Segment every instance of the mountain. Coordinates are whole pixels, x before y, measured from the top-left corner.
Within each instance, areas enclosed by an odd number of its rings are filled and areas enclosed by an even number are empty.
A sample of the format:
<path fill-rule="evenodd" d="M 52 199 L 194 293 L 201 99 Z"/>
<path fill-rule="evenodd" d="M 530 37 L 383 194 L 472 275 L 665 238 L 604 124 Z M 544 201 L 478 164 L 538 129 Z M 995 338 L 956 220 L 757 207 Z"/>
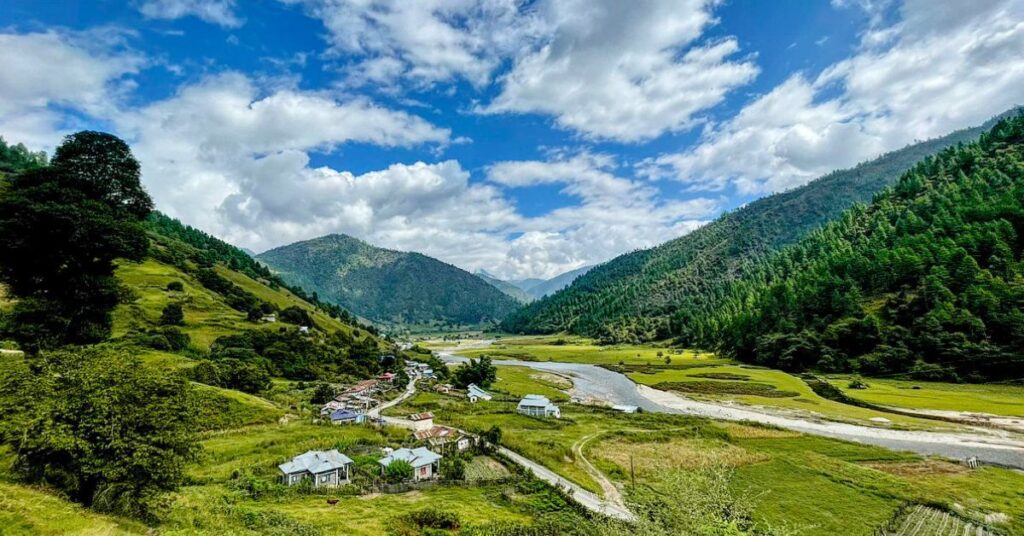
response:
<path fill-rule="evenodd" d="M 362 316 L 377 321 L 401 324 L 422 324 L 436 321 L 459 324 L 477 324 L 500 320 L 520 307 L 517 302 L 480 278 L 458 268 L 418 253 L 401 252 L 379 248 L 349 236 L 336 234 L 276 248 L 258 255 L 258 259 L 287 281 L 316 292 L 320 296 Z"/>
<path fill-rule="evenodd" d="M 876 196 L 871 205 L 851 208 L 832 223 L 745 270 L 744 275 L 723 288 L 722 298 L 686 313 L 687 336 L 699 344 L 757 364 L 794 370 L 852 371 L 890 376 L 904 374 L 918 379 L 991 381 L 1018 380 L 1024 359 L 1024 124 L 1024 114 L 1000 122 L 976 143 L 952 147 L 920 163 L 903 175 L 895 186 Z"/>
<path fill-rule="evenodd" d="M 531 288 L 546 281 L 546 280 L 538 278 L 525 278 L 527 279 L 511 280 L 507 281 L 517 287 L 525 291 L 527 291 Z"/>
<path fill-rule="evenodd" d="M 793 190 L 760 199 L 688 234 L 651 249 L 628 253 L 591 270 L 565 289 L 529 305 L 504 320 L 501 328 L 512 333 L 542 333 L 563 331 L 600 337 L 604 340 L 625 342 L 668 338 L 683 332 L 681 311 L 695 309 L 716 298 L 724 285 L 742 275 L 747 265 L 783 246 L 794 243 L 810 231 L 833 219 L 856 203 L 869 201 L 875 193 L 895 183 L 899 176 L 923 158 L 955 144 L 973 141 L 994 124 L 994 120 L 982 126 L 958 131 L 940 138 L 911 145 L 850 169 L 834 172 Z"/>
<path fill-rule="evenodd" d="M 490 274 L 484 270 L 478 270 L 475 275 L 496 288 L 505 294 L 511 297 L 520 303 L 525 304 L 534 300 L 534 297 L 521 288 L 512 283 L 500 279 Z"/>
<path fill-rule="evenodd" d="M 566 272 L 547 280 L 539 280 L 534 284 L 525 289 L 534 299 L 539 299 L 552 294 L 568 286 L 572 283 L 579 277 L 591 270 L 595 266 L 586 266 L 567 272 Z"/>

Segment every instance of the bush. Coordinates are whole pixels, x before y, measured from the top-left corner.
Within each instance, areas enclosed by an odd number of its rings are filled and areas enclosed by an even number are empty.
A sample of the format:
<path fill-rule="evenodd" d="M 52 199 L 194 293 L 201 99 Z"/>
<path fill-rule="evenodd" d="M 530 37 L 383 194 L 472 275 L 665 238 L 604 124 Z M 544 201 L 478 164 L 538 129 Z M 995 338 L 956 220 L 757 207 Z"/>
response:
<path fill-rule="evenodd" d="M 330 384 L 324 383 L 319 383 L 315 389 L 310 402 L 315 405 L 321 405 L 331 401 L 335 396 L 335 389 Z"/>
<path fill-rule="evenodd" d="M 414 470 L 410 463 L 404 460 L 394 460 L 384 468 L 384 477 L 387 482 L 392 483 L 399 483 L 411 479 L 414 473 Z"/>
<path fill-rule="evenodd" d="M 183 309 L 180 303 L 171 303 L 163 308 L 160 320 L 160 325 L 177 326 L 184 325 L 184 314 Z"/>
<path fill-rule="evenodd" d="M 313 327 L 314 325 L 312 318 L 310 316 L 308 311 L 297 306 L 291 306 L 281 311 L 279 319 L 280 321 L 301 326 Z"/>
<path fill-rule="evenodd" d="M 166 289 L 167 291 L 180 292 L 184 291 L 184 287 L 181 281 L 172 281 L 167 284 Z"/>
<path fill-rule="evenodd" d="M 437 531 L 444 530 L 456 530 L 461 528 L 461 522 L 457 513 L 432 507 L 421 510 L 411 512 L 393 519 L 390 524 L 389 533 L 402 536 L 408 535 L 433 534 Z"/>

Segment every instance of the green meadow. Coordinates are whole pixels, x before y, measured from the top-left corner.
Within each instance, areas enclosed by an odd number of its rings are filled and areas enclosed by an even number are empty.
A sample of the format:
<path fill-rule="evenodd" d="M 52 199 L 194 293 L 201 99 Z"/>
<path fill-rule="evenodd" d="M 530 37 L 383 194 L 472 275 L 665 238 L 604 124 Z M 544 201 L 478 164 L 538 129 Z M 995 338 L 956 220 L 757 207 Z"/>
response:
<path fill-rule="evenodd" d="M 610 365 L 624 364 L 631 365 L 663 365 L 667 362 L 674 364 L 711 364 L 725 362 L 711 354 L 649 345 L 635 346 L 625 345 L 601 346 L 588 338 L 568 336 L 528 336 L 499 338 L 489 347 L 456 350 L 457 355 L 472 357 L 487 355 L 495 359 L 515 359 L 527 361 L 548 361 Z M 432 345 L 443 349 L 454 345 L 452 343 L 444 344 L 436 342 Z"/>
<path fill-rule="evenodd" d="M 908 409 L 987 413 L 997 415 L 1017 417 L 1024 417 L 1024 385 L 996 384 L 962 384 L 867 378 L 862 381 L 868 386 L 862 389 L 849 388 L 850 376 L 830 376 L 828 381 L 852 398 L 879 405 Z"/>

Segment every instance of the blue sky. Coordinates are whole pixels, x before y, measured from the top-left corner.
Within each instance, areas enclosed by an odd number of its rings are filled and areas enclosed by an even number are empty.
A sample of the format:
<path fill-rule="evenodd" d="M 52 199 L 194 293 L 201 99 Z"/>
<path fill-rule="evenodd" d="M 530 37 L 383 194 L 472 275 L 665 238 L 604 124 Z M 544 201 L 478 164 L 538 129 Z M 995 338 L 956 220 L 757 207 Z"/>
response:
<path fill-rule="evenodd" d="M 1024 6 L 1012 0 L 937 3 L 924 0 L 848 0 L 785 2 L 679 0 L 449 0 L 295 0 L 254 2 L 178 0 L 51 2 L 7 0 L 0 12 L 0 136 L 39 149 L 52 149 L 64 134 L 87 127 L 115 132 L 132 144 L 159 209 L 232 242 L 258 251 L 333 232 L 347 233 L 386 247 L 423 252 L 470 270 L 483 269 L 506 278 L 547 277 L 685 234 L 726 210 L 910 143 L 981 122 L 1024 100 Z"/>

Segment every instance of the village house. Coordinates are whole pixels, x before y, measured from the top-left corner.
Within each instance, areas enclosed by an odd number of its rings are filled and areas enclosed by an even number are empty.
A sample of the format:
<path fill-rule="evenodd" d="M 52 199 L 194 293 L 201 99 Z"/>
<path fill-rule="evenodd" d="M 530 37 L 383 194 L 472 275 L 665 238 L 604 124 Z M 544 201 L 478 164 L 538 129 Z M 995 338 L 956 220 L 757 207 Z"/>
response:
<path fill-rule="evenodd" d="M 472 438 L 455 429 L 443 426 L 435 426 L 427 430 L 423 430 L 412 432 L 416 440 L 426 442 L 429 446 L 442 452 L 454 448 L 460 452 L 467 450 L 472 444 Z"/>
<path fill-rule="evenodd" d="M 488 393 L 474 384 L 470 384 L 467 388 L 467 396 L 470 402 L 475 403 L 480 400 L 484 400 L 488 401 L 492 399 L 492 395 Z"/>
<path fill-rule="evenodd" d="M 296 457 L 289 461 L 278 466 L 282 474 L 282 480 L 285 485 L 292 486 L 297 484 L 306 478 L 312 479 L 314 487 L 332 487 L 348 483 L 353 461 L 335 449 L 327 451 L 309 451 Z"/>
<path fill-rule="evenodd" d="M 365 414 L 359 413 L 347 408 L 341 408 L 343 409 L 338 409 L 331 413 L 329 418 L 332 424 L 360 424 L 364 422 L 366 417 Z"/>
<path fill-rule="evenodd" d="M 275 314 L 268 314 L 261 317 L 261 322 L 266 323 L 276 323 L 277 319 Z"/>
<path fill-rule="evenodd" d="M 433 479 L 437 477 L 439 473 L 439 462 L 443 457 L 424 447 L 419 447 L 414 449 L 404 448 L 400 448 L 388 455 L 378 461 L 381 466 L 382 475 L 385 468 L 394 461 L 401 460 L 408 462 L 413 468 L 413 480 L 417 481 Z"/>
<path fill-rule="evenodd" d="M 560 409 L 546 397 L 542 395 L 527 394 L 519 403 L 517 407 L 517 412 L 521 414 L 538 417 L 549 417 L 560 418 Z"/>
<path fill-rule="evenodd" d="M 412 429 L 415 431 L 423 431 L 428 430 L 434 427 L 433 420 L 433 414 L 429 412 L 410 414 L 409 419 L 412 423 Z"/>
<path fill-rule="evenodd" d="M 348 406 L 343 402 L 333 400 L 328 402 L 322 406 L 320 412 L 321 416 L 326 416 L 331 414 L 336 410 L 345 408 Z"/>
<path fill-rule="evenodd" d="M 393 382 L 397 374 L 389 372 L 385 372 L 378 378 L 381 380 L 387 382 Z"/>
<path fill-rule="evenodd" d="M 439 393 L 443 393 L 445 394 L 450 393 L 453 388 L 452 384 L 438 384 L 434 386 L 434 391 Z"/>

